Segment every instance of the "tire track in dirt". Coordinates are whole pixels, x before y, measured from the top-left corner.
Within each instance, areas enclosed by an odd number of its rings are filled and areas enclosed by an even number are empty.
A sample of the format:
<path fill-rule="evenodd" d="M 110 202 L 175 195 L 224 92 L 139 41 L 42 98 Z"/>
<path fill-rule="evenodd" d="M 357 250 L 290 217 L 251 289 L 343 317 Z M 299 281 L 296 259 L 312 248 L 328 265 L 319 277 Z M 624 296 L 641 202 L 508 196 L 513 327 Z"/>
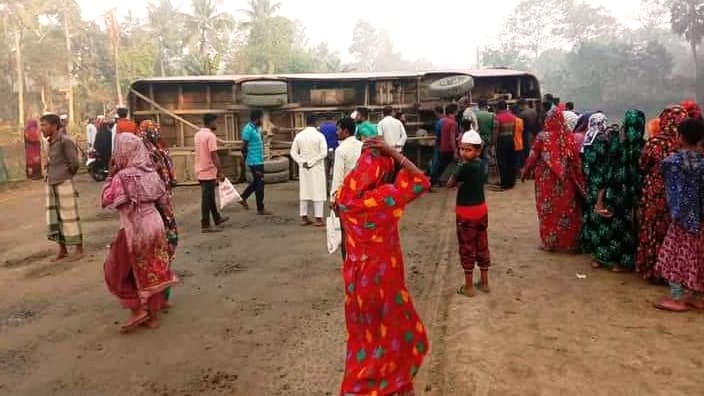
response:
<path fill-rule="evenodd" d="M 422 262 L 433 265 L 431 278 L 423 286 L 423 290 L 416 300 L 421 317 L 426 326 L 430 342 L 430 351 L 415 381 L 416 393 L 426 395 L 443 395 L 444 371 L 446 345 L 445 344 L 445 335 L 447 330 L 448 302 L 452 295 L 451 289 L 448 285 L 450 272 L 451 242 L 455 229 L 449 215 L 454 204 L 454 194 L 450 191 L 440 193 L 426 219 L 431 220 L 431 228 L 436 231 L 435 243 L 423 256 Z"/>

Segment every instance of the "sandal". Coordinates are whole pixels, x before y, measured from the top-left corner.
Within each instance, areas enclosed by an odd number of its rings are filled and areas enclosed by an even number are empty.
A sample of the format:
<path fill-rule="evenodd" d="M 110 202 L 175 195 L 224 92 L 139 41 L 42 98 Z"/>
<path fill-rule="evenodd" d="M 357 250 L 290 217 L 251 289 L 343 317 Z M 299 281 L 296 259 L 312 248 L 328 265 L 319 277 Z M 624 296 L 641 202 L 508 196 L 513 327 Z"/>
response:
<path fill-rule="evenodd" d="M 658 309 L 673 312 L 683 312 L 690 311 L 686 304 L 680 302 L 670 298 L 666 298 L 657 303 L 654 303 L 654 307 Z"/>
<path fill-rule="evenodd" d="M 149 313 L 145 311 L 143 314 L 136 318 L 126 323 L 121 326 L 121 333 L 127 333 L 137 328 L 141 325 L 146 322 L 150 319 Z"/>
<path fill-rule="evenodd" d="M 474 297 L 474 294 L 470 295 L 469 296 L 466 292 L 466 286 L 463 284 L 456 290 L 456 294 L 461 295 L 465 297 Z"/>
<path fill-rule="evenodd" d="M 478 280 L 474 283 L 475 289 L 479 290 L 484 293 L 490 293 L 490 288 L 485 288 L 481 286 L 481 280 Z"/>

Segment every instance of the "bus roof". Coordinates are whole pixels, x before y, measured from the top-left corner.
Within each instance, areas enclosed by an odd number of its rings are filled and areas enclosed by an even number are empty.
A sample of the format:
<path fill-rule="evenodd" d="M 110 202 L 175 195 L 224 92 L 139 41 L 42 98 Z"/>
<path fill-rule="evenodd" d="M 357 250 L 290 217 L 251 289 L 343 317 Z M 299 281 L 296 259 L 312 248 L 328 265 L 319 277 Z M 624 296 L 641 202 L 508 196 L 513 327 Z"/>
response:
<path fill-rule="evenodd" d="M 137 80 L 132 84 L 145 83 L 187 83 L 191 82 L 230 83 L 239 83 L 256 80 L 368 80 L 377 80 L 403 78 L 417 78 L 432 75 L 463 74 L 477 78 L 490 77 L 518 77 L 522 76 L 535 77 L 530 73 L 516 70 L 499 68 L 491 69 L 461 70 L 442 70 L 418 72 L 380 72 L 358 73 L 354 72 L 344 73 L 311 73 L 289 74 L 255 75 L 215 75 L 160 77 L 146 78 Z"/>

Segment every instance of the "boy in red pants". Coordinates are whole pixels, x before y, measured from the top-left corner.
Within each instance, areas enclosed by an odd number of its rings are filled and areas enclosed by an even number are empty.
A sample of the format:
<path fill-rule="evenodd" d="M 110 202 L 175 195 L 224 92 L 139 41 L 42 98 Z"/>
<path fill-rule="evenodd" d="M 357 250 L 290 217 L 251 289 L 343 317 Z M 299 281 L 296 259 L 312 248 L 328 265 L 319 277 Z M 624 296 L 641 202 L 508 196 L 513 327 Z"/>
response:
<path fill-rule="evenodd" d="M 483 292 L 489 292 L 488 277 L 488 271 L 490 264 L 490 254 L 488 246 L 488 209 L 485 202 L 484 191 L 485 175 L 482 169 L 480 157 L 482 149 L 482 139 L 476 131 L 470 130 L 463 134 L 460 143 L 460 156 L 463 162 L 459 165 L 455 173 L 448 182 L 448 187 L 458 186 L 456 205 L 456 211 L 457 233 L 461 262 L 465 275 L 465 283 L 458 289 L 457 293 L 472 298 L 475 294 L 475 286 L 473 279 L 473 272 L 475 263 L 479 265 L 481 276 L 480 280 L 476 285 Z"/>

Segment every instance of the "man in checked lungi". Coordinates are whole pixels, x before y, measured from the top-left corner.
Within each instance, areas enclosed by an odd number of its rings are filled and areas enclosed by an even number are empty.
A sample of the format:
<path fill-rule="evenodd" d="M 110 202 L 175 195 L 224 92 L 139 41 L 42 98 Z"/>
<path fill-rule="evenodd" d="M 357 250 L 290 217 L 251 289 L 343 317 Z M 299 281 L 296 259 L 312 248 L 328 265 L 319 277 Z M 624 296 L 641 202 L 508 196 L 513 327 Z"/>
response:
<path fill-rule="evenodd" d="M 48 239 L 57 242 L 59 246 L 59 251 L 54 261 L 59 261 L 63 260 L 76 261 L 82 258 L 84 253 L 80 219 L 78 211 L 78 193 L 75 188 L 73 178 L 79 167 L 78 153 L 75 143 L 66 135 L 60 132 L 60 118 L 57 114 L 47 113 L 40 118 L 40 126 L 44 137 L 48 139 L 49 146 L 46 178 L 47 186 L 46 190 L 47 206 Z M 73 252 L 69 255 L 68 246 L 73 247 Z"/>

